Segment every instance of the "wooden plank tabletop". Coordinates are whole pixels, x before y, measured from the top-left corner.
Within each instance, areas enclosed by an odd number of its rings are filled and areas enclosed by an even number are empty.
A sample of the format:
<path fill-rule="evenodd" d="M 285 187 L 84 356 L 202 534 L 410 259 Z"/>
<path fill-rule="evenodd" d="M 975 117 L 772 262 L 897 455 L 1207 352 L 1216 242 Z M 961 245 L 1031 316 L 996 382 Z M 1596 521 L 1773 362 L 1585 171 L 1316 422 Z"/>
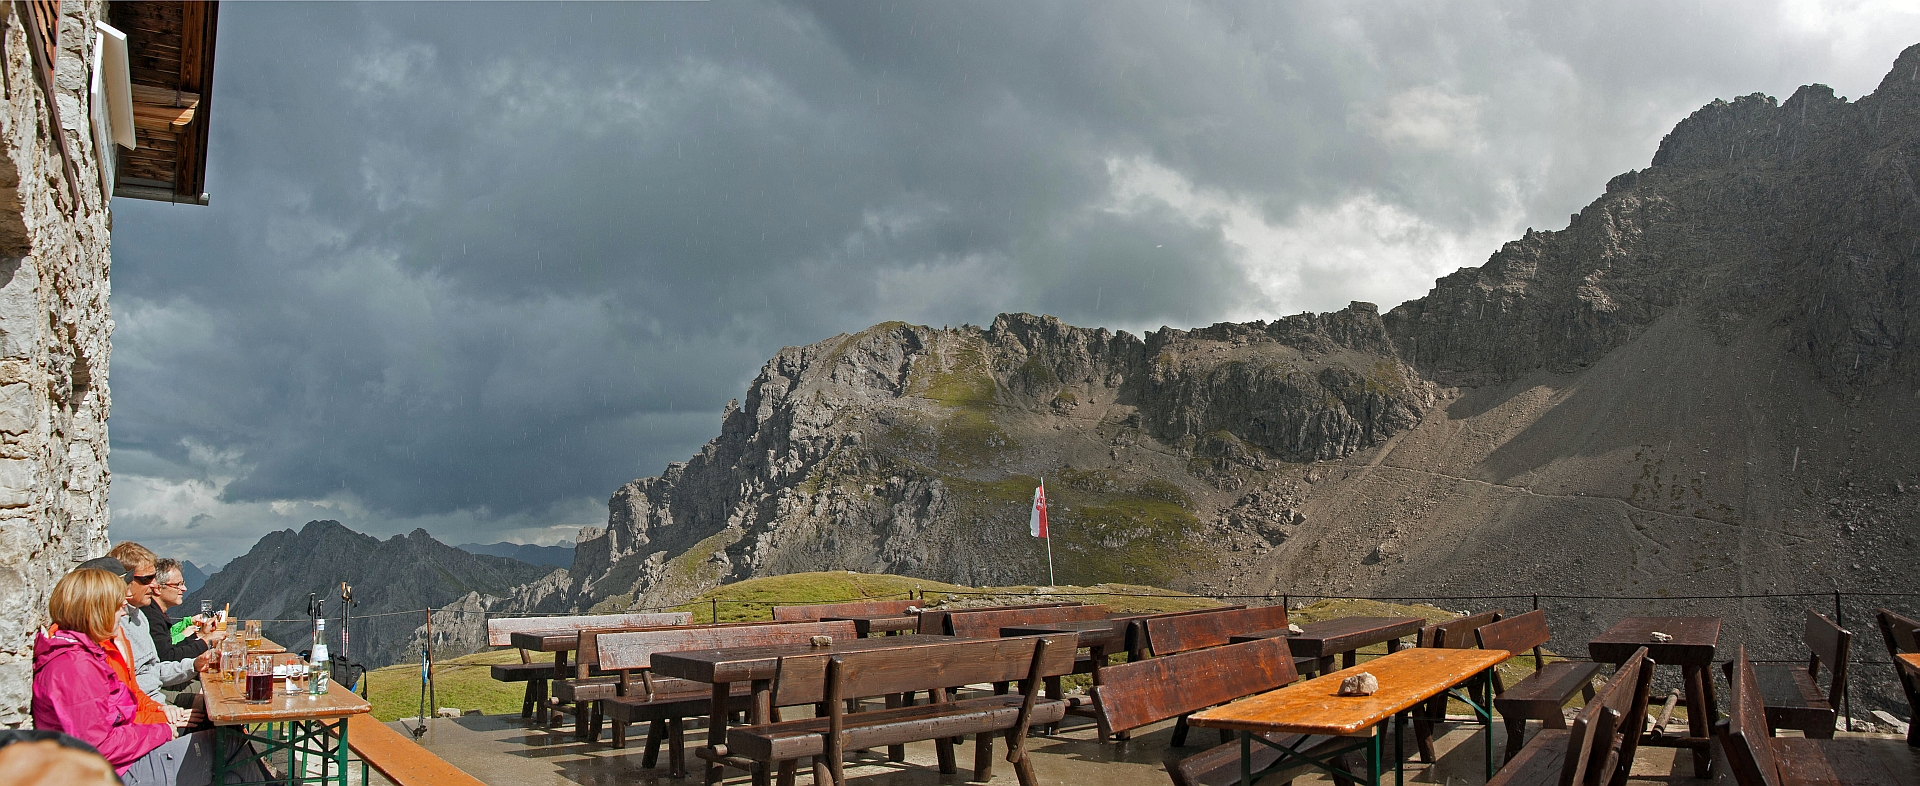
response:
<path fill-rule="evenodd" d="M 857 632 L 862 636 L 878 633 L 903 632 L 916 630 L 919 618 L 917 614 L 862 614 L 860 615 L 834 615 L 821 617 L 821 621 L 848 621 L 854 623 Z"/>
<path fill-rule="evenodd" d="M 1719 617 L 1630 617 L 1622 620 L 1589 642 L 1590 657 L 1597 662 L 1618 664 L 1629 658 L 1642 646 L 1648 648 L 1650 658 L 1660 665 L 1709 666 L 1713 664 L 1721 623 Z M 1655 642 L 1650 634 L 1656 631 L 1665 633 L 1673 637 L 1670 642 Z"/>
<path fill-rule="evenodd" d="M 921 647 L 966 640 L 959 637 L 912 634 L 900 636 L 838 640 L 826 647 L 814 647 L 807 644 L 779 645 L 658 653 L 651 656 L 651 669 L 656 675 L 709 683 L 773 679 L 781 656 L 829 654 L 885 649 Z"/>
<path fill-rule="evenodd" d="M 1078 635 L 1078 646 L 1111 648 L 1122 643 L 1132 618 L 1116 618 L 1101 620 L 1067 621 L 1047 623 L 1036 623 L 1004 627 L 999 630 L 1003 637 L 1042 635 L 1054 633 L 1074 633 Z"/>
<path fill-rule="evenodd" d="M 1920 653 L 1900 653 L 1895 656 L 1896 661 L 1899 665 L 1910 673 L 1920 677 Z"/>
<path fill-rule="evenodd" d="M 270 702 L 256 705 L 246 703 L 244 696 L 244 681 L 223 681 L 219 675 L 207 675 L 203 688 L 206 698 L 207 717 L 216 725 L 234 725 L 301 720 L 330 719 L 370 712 L 371 707 L 368 702 L 336 682 L 332 684 L 328 693 L 318 696 L 307 695 L 304 691 L 290 695 L 285 692 L 285 679 L 275 679 L 274 696 Z"/>
<path fill-rule="evenodd" d="M 548 631 L 517 631 L 510 634 L 510 644 L 513 647 L 532 651 L 545 652 L 574 651 L 578 648 L 579 635 L 578 631 L 546 630 Z"/>
<path fill-rule="evenodd" d="M 1288 638 L 1291 653 L 1296 657 L 1326 657 L 1354 650 L 1369 645 L 1414 635 L 1427 623 L 1425 619 L 1414 617 L 1362 617 L 1356 616 L 1303 624 L 1301 634 L 1291 634 L 1284 628 L 1251 633 L 1232 637 L 1231 641 L 1235 643 L 1283 636 Z"/>
<path fill-rule="evenodd" d="M 1368 662 L 1192 715 L 1191 725 L 1236 730 L 1327 735 L 1352 735 L 1364 733 L 1379 723 L 1430 698 L 1510 658 L 1505 650 L 1408 648 Z M 1344 697 L 1336 695 L 1343 678 L 1365 671 L 1379 679 L 1380 689 L 1371 696 Z"/>

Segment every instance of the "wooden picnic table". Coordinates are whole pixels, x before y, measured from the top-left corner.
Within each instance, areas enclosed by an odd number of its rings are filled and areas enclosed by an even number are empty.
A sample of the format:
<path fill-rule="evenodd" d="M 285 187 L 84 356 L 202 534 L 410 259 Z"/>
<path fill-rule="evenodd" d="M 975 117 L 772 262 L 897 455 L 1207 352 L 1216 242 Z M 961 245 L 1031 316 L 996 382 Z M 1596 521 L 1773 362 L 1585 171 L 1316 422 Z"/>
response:
<path fill-rule="evenodd" d="M 727 762 L 726 731 L 731 713 L 732 682 L 751 683 L 751 701 L 747 721 L 752 726 L 773 721 L 772 681 L 777 674 L 781 657 L 807 655 L 831 655 L 854 652 L 931 646 L 965 640 L 957 637 L 920 634 L 840 640 L 824 647 L 804 644 L 761 646 L 659 653 L 651 655 L 650 668 L 655 675 L 711 684 L 711 699 L 708 738 L 695 755 L 710 762 L 708 783 L 717 782 L 717 766 Z M 755 783 L 763 785 L 769 781 L 765 770 L 753 770 Z"/>
<path fill-rule="evenodd" d="M 870 615 L 839 615 L 822 617 L 821 621 L 848 621 L 854 623 L 857 633 L 863 638 L 875 634 L 898 634 L 916 631 L 919 619 L 918 614 L 872 614 Z"/>
<path fill-rule="evenodd" d="M 1710 667 L 1714 662 L 1721 621 L 1719 617 L 1630 617 L 1622 620 L 1589 642 L 1590 657 L 1597 662 L 1622 663 L 1641 647 L 1645 647 L 1655 664 L 1682 667 L 1688 713 L 1688 732 L 1686 736 L 1670 736 L 1658 728 L 1648 732 L 1641 741 L 1645 745 L 1693 749 L 1695 777 L 1711 778 L 1712 759 L 1710 731 L 1719 714 Z M 1672 637 L 1669 641 L 1654 641 L 1653 632 L 1660 632 Z"/>
<path fill-rule="evenodd" d="M 1231 637 L 1231 643 L 1240 643 L 1264 638 L 1287 637 L 1291 655 L 1297 658 L 1315 658 L 1313 673 L 1325 673 L 1332 670 L 1335 655 L 1341 656 L 1341 668 L 1351 668 L 1356 665 L 1358 648 L 1385 641 L 1389 655 L 1400 650 L 1402 638 L 1416 635 L 1427 623 L 1425 619 L 1414 617 L 1367 617 L 1355 616 L 1302 624 L 1302 633 L 1294 634 L 1284 628 L 1261 631 Z"/>
<path fill-rule="evenodd" d="M 1294 734 L 1366 737 L 1338 754 L 1365 749 L 1369 773 L 1351 775 L 1375 786 L 1379 783 L 1382 740 L 1378 727 L 1391 718 L 1394 722 L 1396 784 L 1402 780 L 1401 726 L 1407 711 L 1473 680 L 1467 695 L 1457 697 L 1467 702 L 1486 725 L 1486 774 L 1491 780 L 1493 769 L 1490 698 L 1492 669 L 1512 656 L 1504 650 L 1409 648 L 1369 661 L 1364 668 L 1351 667 L 1191 715 L 1189 724 L 1238 732 L 1241 745 L 1242 783 L 1252 783 L 1256 774 L 1250 772 L 1253 743 L 1268 744 L 1265 734 Z M 1379 681 L 1379 690 L 1370 696 L 1338 696 L 1339 685 L 1346 677 L 1363 672 L 1372 673 Z M 1296 765 L 1292 752 L 1280 747 L 1283 752 L 1275 767 Z"/>
<path fill-rule="evenodd" d="M 1920 653 L 1900 653 L 1895 656 L 1896 664 L 1911 675 L 1916 677 L 1920 677 Z"/>
<path fill-rule="evenodd" d="M 317 696 L 306 693 L 304 684 L 294 693 L 285 692 L 285 678 L 275 678 L 274 695 L 267 704 L 246 703 L 244 675 L 228 681 L 223 674 L 208 674 L 202 679 L 206 716 L 215 725 L 213 767 L 213 782 L 224 783 L 231 768 L 244 765 L 252 759 L 230 762 L 225 750 L 238 749 L 251 743 L 263 763 L 284 751 L 287 759 L 279 764 L 283 771 L 292 771 L 296 757 L 303 765 L 316 760 L 323 763 L 320 782 L 348 786 L 348 725 L 343 719 L 372 711 L 370 704 L 346 687 L 330 680 L 329 692 Z M 248 727 L 270 724 L 264 733 L 256 733 Z"/>

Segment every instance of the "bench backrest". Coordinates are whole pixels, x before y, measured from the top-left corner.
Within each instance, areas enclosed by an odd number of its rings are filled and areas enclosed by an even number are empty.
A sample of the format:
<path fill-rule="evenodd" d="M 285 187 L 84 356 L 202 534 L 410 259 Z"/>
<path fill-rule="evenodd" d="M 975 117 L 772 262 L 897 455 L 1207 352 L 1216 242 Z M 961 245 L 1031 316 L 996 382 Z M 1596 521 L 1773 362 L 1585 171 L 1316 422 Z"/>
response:
<path fill-rule="evenodd" d="M 828 636 L 841 641 L 854 640 L 857 636 L 853 622 L 808 622 L 652 630 L 599 634 L 597 643 L 600 666 L 604 671 L 651 669 L 651 657 L 656 653 L 809 643 L 813 636 Z"/>
<path fill-rule="evenodd" d="M 1287 609 L 1282 605 L 1271 606 L 1150 618 L 1144 620 L 1147 633 L 1147 645 L 1157 657 L 1229 644 L 1231 636 L 1288 627 Z"/>
<path fill-rule="evenodd" d="M 1822 663 L 1829 669 L 1831 681 L 1828 696 L 1829 705 L 1835 708 L 1840 707 L 1847 677 L 1850 646 L 1853 633 L 1841 628 L 1824 616 L 1810 609 L 1806 613 L 1806 620 L 1803 639 L 1810 652 L 1809 675 L 1817 681 Z"/>
<path fill-rule="evenodd" d="M 1654 664 L 1643 646 L 1623 663 L 1574 719 L 1570 726 L 1568 749 L 1562 767 L 1559 783 L 1563 786 L 1602 786 L 1624 782 L 1632 765 L 1647 710 Z"/>
<path fill-rule="evenodd" d="M 946 635 L 948 630 L 945 623 L 951 614 L 972 611 L 1024 609 L 1033 608 L 1045 608 L 1080 605 L 1076 602 L 1047 602 L 1049 603 L 1027 604 L 967 609 L 926 609 L 920 613 L 916 631 L 921 634 L 938 635 Z"/>
<path fill-rule="evenodd" d="M 698 625 L 662 626 L 627 628 L 588 629 L 580 631 L 574 658 L 577 678 L 585 679 L 588 675 L 590 667 L 599 666 L 599 643 L 601 636 L 617 633 L 663 630 L 704 630 L 720 628 L 763 626 L 771 623 L 764 622 L 740 622 Z"/>
<path fill-rule="evenodd" d="M 1466 616 L 1424 627 L 1420 635 L 1420 646 L 1427 647 L 1459 649 L 1466 649 L 1478 646 L 1477 631 L 1484 626 L 1501 620 L 1504 610 L 1495 610 Z"/>
<path fill-rule="evenodd" d="M 1095 705 L 1113 731 L 1132 729 L 1291 684 L 1298 678 L 1287 642 L 1281 637 L 1195 650 L 1102 668 L 1102 684 L 1092 688 Z"/>
<path fill-rule="evenodd" d="M 790 606 L 775 606 L 772 611 L 774 621 L 820 620 L 827 617 L 864 616 L 891 614 L 905 614 L 909 608 L 915 607 L 919 601 L 909 600 L 886 600 Z"/>
<path fill-rule="evenodd" d="M 690 624 L 691 614 L 687 612 L 666 612 L 662 613 L 635 613 L 565 616 L 492 618 L 487 621 L 489 646 L 504 646 L 511 643 L 511 634 L 518 632 L 551 631 L 576 631 L 586 629 L 659 627 Z"/>
<path fill-rule="evenodd" d="M 1900 614 L 1885 608 L 1876 609 L 1876 615 L 1889 655 L 1920 652 L 1920 621 Z"/>
<path fill-rule="evenodd" d="M 1506 650 L 1516 657 L 1532 649 L 1537 669 L 1541 667 L 1542 654 L 1538 649 L 1550 640 L 1550 632 L 1546 624 L 1545 612 L 1541 610 L 1534 610 L 1526 613 L 1482 625 L 1474 631 L 1481 648 L 1491 650 L 1495 649 Z"/>
<path fill-rule="evenodd" d="M 1765 716 L 1764 700 L 1759 690 L 1757 677 L 1742 645 L 1738 651 L 1730 681 L 1728 718 L 1716 725 L 1730 768 L 1740 786 L 1778 786 L 1782 781 L 1771 747 L 1769 723 Z"/>
<path fill-rule="evenodd" d="M 833 659 L 841 661 L 841 694 L 846 698 L 894 695 L 921 690 L 943 689 L 966 684 L 1012 682 L 1029 678 L 1036 646 L 1042 638 L 1053 640 L 1040 663 L 1040 677 L 1060 676 L 1072 672 L 1076 641 L 1073 633 L 1044 636 L 1035 636 L 953 642 L 903 649 L 884 649 L 836 654 L 801 655 L 782 657 L 775 689 L 775 702 L 783 706 L 817 702 L 826 695 L 827 664 Z"/>
<path fill-rule="evenodd" d="M 964 638 L 998 638 L 1001 628 L 1009 626 L 1106 619 L 1109 609 L 1104 605 L 1074 605 L 1021 609 L 992 609 L 973 611 L 956 611 L 949 614 L 946 622 L 947 634 Z"/>

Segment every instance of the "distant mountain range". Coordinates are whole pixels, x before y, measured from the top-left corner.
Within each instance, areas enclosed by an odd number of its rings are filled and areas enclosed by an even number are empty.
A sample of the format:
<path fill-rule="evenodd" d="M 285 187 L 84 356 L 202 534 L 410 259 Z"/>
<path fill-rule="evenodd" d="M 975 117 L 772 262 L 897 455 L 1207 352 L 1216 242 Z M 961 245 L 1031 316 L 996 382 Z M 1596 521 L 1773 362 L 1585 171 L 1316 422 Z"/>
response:
<path fill-rule="evenodd" d="M 573 561 L 574 545 L 571 541 L 563 541 L 560 545 L 546 546 L 501 542 L 490 544 L 462 544 L 455 547 L 473 554 L 508 557 L 532 564 L 564 568 L 570 567 Z"/>
<path fill-rule="evenodd" d="M 182 560 L 181 567 L 182 578 L 189 593 L 196 591 L 205 583 L 208 577 L 203 570 L 190 561 Z"/>
<path fill-rule="evenodd" d="M 262 619 L 267 636 L 295 651 L 307 649 L 312 631 L 307 612 L 310 593 L 327 598 L 326 617 L 339 620 L 339 586 L 343 581 L 353 586 L 356 618 L 351 627 L 351 658 L 374 667 L 406 660 L 412 633 L 425 621 L 424 613 L 377 615 L 439 608 L 476 593 L 482 596 L 504 596 L 515 586 L 532 583 L 559 571 L 508 557 L 473 553 L 438 542 L 422 529 L 383 540 L 351 530 L 335 521 L 310 521 L 300 531 L 284 530 L 267 534 L 248 553 L 231 561 L 187 597 L 186 608 L 197 608 L 198 599 L 212 600 L 217 606 L 231 602 L 236 619 Z M 340 646 L 335 622 L 331 646 Z"/>

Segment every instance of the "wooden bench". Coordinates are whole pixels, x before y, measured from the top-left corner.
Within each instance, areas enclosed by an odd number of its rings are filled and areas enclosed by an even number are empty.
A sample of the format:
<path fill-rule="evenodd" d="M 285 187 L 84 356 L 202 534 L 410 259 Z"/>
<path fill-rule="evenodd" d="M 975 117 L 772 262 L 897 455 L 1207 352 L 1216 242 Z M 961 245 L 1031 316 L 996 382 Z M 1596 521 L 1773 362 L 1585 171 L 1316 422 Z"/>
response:
<path fill-rule="evenodd" d="M 1044 603 L 988 607 L 945 609 L 923 609 L 919 615 L 919 623 L 916 628 L 916 633 L 932 635 L 948 635 L 947 619 L 951 614 L 978 611 L 1027 609 L 1032 608 L 1045 608 L 1082 605 L 1076 602 L 1050 602 Z"/>
<path fill-rule="evenodd" d="M 1890 656 L 1897 656 L 1904 653 L 1920 653 L 1920 621 L 1883 608 L 1876 610 L 1877 621 Z M 1909 704 L 1910 710 L 1907 738 L 1908 746 L 1920 747 L 1920 680 L 1901 669 L 1895 664 L 1894 670 Z"/>
<path fill-rule="evenodd" d="M 812 757 L 815 784 L 844 785 L 844 751 L 935 740 L 942 774 L 954 773 L 953 738 L 971 734 L 975 737 L 974 780 L 991 779 L 992 735 L 1005 733 L 1010 761 L 1022 786 L 1038 786 L 1024 745 L 1027 731 L 1032 725 L 1059 722 L 1065 715 L 1065 702 L 1040 697 L 1043 680 L 1069 672 L 1076 641 L 1070 635 L 971 640 L 914 650 L 910 659 L 887 649 L 825 656 L 792 656 L 781 659 L 778 693 L 797 698 L 813 692 L 806 686 L 820 686 L 827 716 L 728 729 L 728 752 L 779 770 L 781 784 L 790 784 L 799 758 Z M 922 690 L 932 692 L 933 703 L 848 714 L 845 701 L 855 697 L 893 695 Z M 1018 692 L 954 700 L 948 690 L 954 684 L 998 683 L 1018 680 Z"/>
<path fill-rule="evenodd" d="M 1803 639 L 1810 652 L 1810 663 L 1803 668 L 1780 664 L 1761 665 L 1754 668 L 1770 729 L 1796 729 L 1808 737 L 1831 739 L 1834 735 L 1838 713 L 1846 685 L 1851 634 L 1816 612 L 1807 610 Z M 1823 661 L 1830 672 L 1830 688 L 1823 693 L 1818 686 L 1818 676 Z M 1733 662 L 1726 663 L 1730 681 Z"/>
<path fill-rule="evenodd" d="M 1251 632 L 1288 627 L 1288 614 L 1285 606 L 1267 606 L 1152 616 L 1143 620 L 1147 647 L 1155 656 L 1164 656 L 1200 649 L 1227 645 L 1232 636 Z"/>
<path fill-rule="evenodd" d="M 1253 631 L 1287 627 L 1287 609 L 1283 606 L 1267 606 L 1149 617 L 1141 621 L 1145 648 L 1158 658 L 1210 648 L 1228 646 L 1233 636 Z M 1177 747 L 1184 745 L 1187 732 L 1186 717 L 1191 712 L 1180 714 L 1171 743 Z M 1313 659 L 1295 659 L 1288 655 L 1297 679 L 1300 661 Z"/>
<path fill-rule="evenodd" d="M 1509 755 L 1509 759 L 1487 786 L 1623 786 L 1631 772 L 1647 710 L 1654 664 L 1643 647 L 1621 664 L 1597 695 L 1577 714 L 1569 729 L 1544 729 L 1522 749 Z"/>
<path fill-rule="evenodd" d="M 491 618 L 487 621 L 489 647 L 501 647 L 511 644 L 512 633 L 554 630 L 575 630 L 588 627 L 598 627 L 686 625 L 691 621 L 691 614 L 686 612 L 640 613 L 543 617 L 513 617 Z M 521 718 L 533 718 L 537 709 L 541 711 L 540 725 L 545 725 L 545 710 L 550 679 L 564 678 L 564 654 L 557 653 L 552 664 L 535 663 L 528 652 L 522 648 L 520 664 L 495 664 L 489 669 L 493 680 L 504 682 L 526 682 Z"/>
<path fill-rule="evenodd" d="M 910 608 L 916 607 L 920 601 L 910 600 L 885 600 L 791 606 L 776 606 L 772 608 L 773 621 L 816 621 L 831 617 L 894 614 L 906 614 Z"/>
<path fill-rule="evenodd" d="M 1741 786 L 1891 786 L 1920 783 L 1920 756 L 1894 741 L 1865 738 L 1824 739 L 1808 737 L 1772 737 L 1757 675 L 1742 646 L 1737 652 L 1729 690 L 1729 716 L 1714 726 L 1733 781 Z"/>
<path fill-rule="evenodd" d="M 482 781 L 455 767 L 405 736 L 373 718 L 370 714 L 363 713 L 347 716 L 348 747 L 360 760 L 395 786 L 485 786 Z"/>
<path fill-rule="evenodd" d="M 1477 632 L 1481 627 L 1501 619 L 1505 610 L 1494 610 L 1465 616 L 1423 627 L 1417 637 L 1417 646 L 1456 649 L 1470 649 L 1478 646 Z M 1443 695 L 1427 703 L 1415 716 L 1413 724 L 1419 760 L 1424 763 L 1436 762 L 1436 754 L 1433 744 L 1436 729 L 1446 716 L 1448 699 Z M 1497 669 L 1491 677 L 1496 694 L 1504 691 L 1504 682 Z"/>
<path fill-rule="evenodd" d="M 1578 693 L 1590 701 L 1594 696 L 1593 682 L 1604 667 L 1600 663 L 1563 661 L 1545 664 L 1541 647 L 1551 639 L 1543 610 L 1534 610 L 1523 614 L 1482 625 L 1474 631 L 1481 648 L 1506 650 L 1516 656 L 1528 650 L 1532 650 L 1535 666 L 1535 673 L 1498 693 L 1494 703 L 1508 731 L 1505 753 L 1510 760 L 1522 746 L 1527 719 L 1540 720 L 1546 729 L 1564 729 L 1568 727 L 1562 708 Z"/>
<path fill-rule="evenodd" d="M 1109 667 L 1104 671 L 1105 683 L 1092 689 L 1094 703 L 1114 731 L 1123 732 L 1171 718 L 1178 718 L 1172 745 L 1184 746 L 1187 717 L 1194 712 L 1292 684 L 1298 675 L 1284 639 L 1275 638 L 1197 649 Z M 1229 732 L 1221 731 L 1222 745 L 1165 764 L 1175 786 L 1221 786 L 1237 782 L 1241 750 Z M 1254 770 L 1262 770 L 1278 759 L 1278 752 L 1264 746 L 1255 746 Z M 1283 745 L 1296 745 L 1304 738 L 1300 735 L 1269 735 L 1268 739 Z M 1292 775 L 1283 773 L 1276 777 L 1283 782 Z"/>
<path fill-rule="evenodd" d="M 602 668 L 622 674 L 614 695 L 598 699 L 599 713 L 611 725 L 615 748 L 625 748 L 627 725 L 638 722 L 649 722 L 649 732 L 642 765 L 653 767 L 663 738 L 670 745 L 670 775 L 677 778 L 685 775 L 684 719 L 708 715 L 713 704 L 712 685 L 684 680 L 655 679 L 650 672 L 652 656 L 664 652 L 807 643 L 815 636 L 828 636 L 838 640 L 852 640 L 857 636 L 852 622 L 797 622 L 608 633 L 598 634 L 596 644 Z M 733 711 L 746 710 L 751 699 L 748 686 L 743 685 L 732 692 Z M 814 698 L 787 704 L 815 703 L 820 699 Z M 782 700 L 776 689 L 776 706 Z"/>

